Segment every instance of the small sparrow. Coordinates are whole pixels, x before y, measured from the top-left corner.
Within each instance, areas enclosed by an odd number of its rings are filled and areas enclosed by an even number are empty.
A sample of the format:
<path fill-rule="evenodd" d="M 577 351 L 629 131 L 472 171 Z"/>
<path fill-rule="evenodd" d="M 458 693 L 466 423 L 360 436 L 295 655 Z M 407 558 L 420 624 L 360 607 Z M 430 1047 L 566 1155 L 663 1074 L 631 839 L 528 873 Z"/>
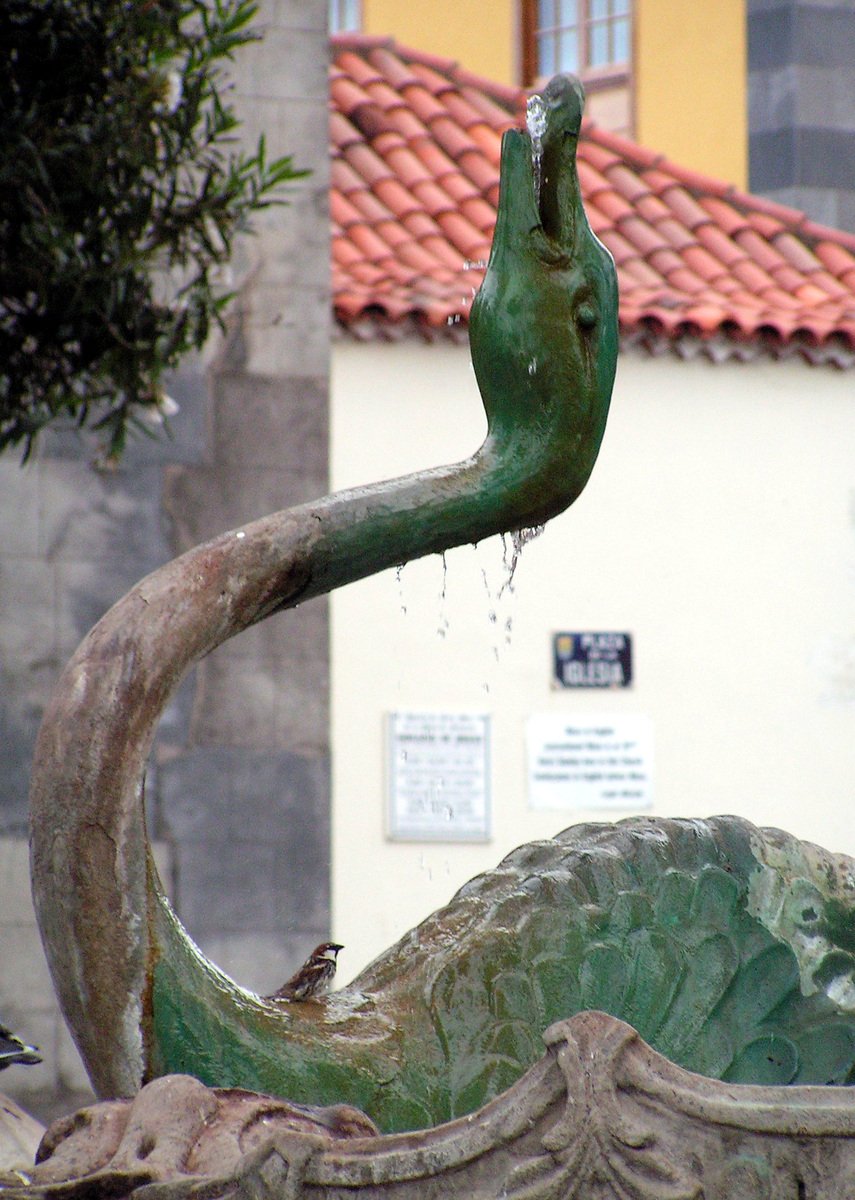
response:
<path fill-rule="evenodd" d="M 15 1064 L 32 1065 L 42 1062 L 42 1058 L 37 1047 L 27 1045 L 4 1026 L 0 1024 L 0 1070 Z"/>
<path fill-rule="evenodd" d="M 303 1001 L 326 993 L 329 989 L 336 971 L 337 955 L 344 946 L 334 943 L 326 942 L 318 945 L 299 970 L 273 994 L 263 998 L 269 1000 Z"/>

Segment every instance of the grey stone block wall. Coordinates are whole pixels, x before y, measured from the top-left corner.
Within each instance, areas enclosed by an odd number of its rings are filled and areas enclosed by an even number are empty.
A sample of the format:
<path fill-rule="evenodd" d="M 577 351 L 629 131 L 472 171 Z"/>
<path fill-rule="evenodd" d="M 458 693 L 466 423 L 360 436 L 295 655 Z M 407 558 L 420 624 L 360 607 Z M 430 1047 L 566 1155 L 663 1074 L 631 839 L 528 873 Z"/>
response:
<path fill-rule="evenodd" d="M 328 791 L 328 764 L 325 755 L 207 745 L 173 759 L 160 769 L 159 794 L 178 864 L 174 880 L 176 906 L 204 952 L 241 983 L 265 994 L 276 989 L 305 954 L 308 943 L 315 944 L 326 936 L 329 918 L 329 825 L 325 802 Z"/>
<path fill-rule="evenodd" d="M 8 919 L 28 884 L 26 876 L 27 794 L 33 743 L 53 682 L 85 633 L 139 578 L 190 546 L 230 527 L 327 492 L 329 274 L 326 2 L 322 0 L 263 0 L 258 23 L 264 39 L 241 50 L 231 74 L 248 144 L 264 129 L 269 156 L 288 153 L 312 174 L 292 185 L 289 205 L 260 213 L 253 235 L 240 240 L 232 264 L 238 299 L 229 334 L 206 358 L 186 363 L 167 388 L 181 405 L 169 439 L 135 441 L 118 470 L 107 474 L 94 468 L 95 438 L 69 430 L 51 432 L 26 469 L 10 456 L 0 461 L 0 837 L 0 945 L 3 951 L 0 1020 L 18 1025 L 23 1036 L 40 1042 L 50 1065 L 4 1075 L 2 1086 L 40 1116 L 52 1115 L 86 1086 L 74 1047 L 60 1024 L 32 918 Z M 165 882 L 183 919 L 203 950 L 246 987 L 273 991 L 329 931 L 329 755 L 327 606 L 317 599 L 250 630 L 204 660 L 185 681 L 161 722 L 146 784 L 150 828 L 167 849 Z"/>
<path fill-rule="evenodd" d="M 805 210 L 814 220 L 855 232 L 855 19 L 855 5 L 849 0 L 748 0 L 748 17 L 750 190 Z"/>

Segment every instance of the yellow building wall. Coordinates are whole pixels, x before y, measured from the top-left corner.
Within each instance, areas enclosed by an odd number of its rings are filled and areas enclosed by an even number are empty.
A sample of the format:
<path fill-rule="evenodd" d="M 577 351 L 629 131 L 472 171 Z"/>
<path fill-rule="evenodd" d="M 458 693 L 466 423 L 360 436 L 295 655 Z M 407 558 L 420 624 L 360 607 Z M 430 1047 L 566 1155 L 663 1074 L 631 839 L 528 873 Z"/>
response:
<path fill-rule="evenodd" d="M 745 0 L 634 0 L 634 71 L 630 118 L 634 140 L 665 154 L 676 163 L 743 187 L 747 185 L 747 77 Z M 504 84 L 520 83 L 519 0 L 433 0 L 428 4 L 391 0 L 363 0 L 363 32 L 394 37 L 402 44 L 451 58 L 477 73 Z"/>
<path fill-rule="evenodd" d="M 634 11 L 634 138 L 643 145 L 663 152 L 674 162 L 745 188 L 747 181 L 747 73 L 745 0 L 635 0 Z"/>
<path fill-rule="evenodd" d="M 476 73 L 498 82 L 515 85 L 519 80 L 517 0 L 430 0 L 429 4 L 411 0 L 362 0 L 363 32 L 376 35 L 390 35 L 406 46 L 451 58 Z"/>

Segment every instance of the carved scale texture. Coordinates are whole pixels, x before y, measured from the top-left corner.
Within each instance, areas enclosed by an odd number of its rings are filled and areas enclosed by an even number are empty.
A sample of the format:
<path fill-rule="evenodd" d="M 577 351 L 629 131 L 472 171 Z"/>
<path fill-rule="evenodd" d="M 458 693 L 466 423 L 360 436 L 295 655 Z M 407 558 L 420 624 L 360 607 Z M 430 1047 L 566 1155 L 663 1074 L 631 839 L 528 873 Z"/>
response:
<path fill-rule="evenodd" d="M 855 865 L 776 832 L 759 830 L 735 817 L 707 821 L 632 820 L 611 826 L 576 826 L 552 840 L 524 845 L 493 870 L 471 881 L 442 909 L 364 972 L 351 987 L 378 998 L 389 988 L 400 1003 L 416 981 L 442 1054 L 439 1080 L 406 1072 L 411 1102 L 421 1100 L 434 1121 L 470 1112 L 507 1087 L 542 1054 L 541 1031 L 553 1021 L 585 1009 L 599 1009 L 628 1021 L 660 1052 L 691 1071 L 736 1082 L 847 1084 L 855 1080 Z"/>
<path fill-rule="evenodd" d="M 855 861 L 828 853 L 774 830 L 761 830 L 734 816 L 705 821 L 638 818 L 616 824 L 576 826 L 549 840 L 524 845 L 461 889 L 452 900 L 369 966 L 350 986 L 318 1002 L 290 1005 L 275 1013 L 223 979 L 215 993 L 198 988 L 198 966 L 181 937 L 155 967 L 158 1056 L 152 1073 L 189 1072 L 211 1085 L 245 1087 L 312 1104 L 350 1103 L 366 1112 L 387 1132 L 428 1127 L 475 1110 L 508 1087 L 542 1055 L 545 1027 L 582 1010 L 599 1009 L 629 1022 L 653 1047 L 682 1067 L 719 1079 L 768 1084 L 855 1082 Z"/>

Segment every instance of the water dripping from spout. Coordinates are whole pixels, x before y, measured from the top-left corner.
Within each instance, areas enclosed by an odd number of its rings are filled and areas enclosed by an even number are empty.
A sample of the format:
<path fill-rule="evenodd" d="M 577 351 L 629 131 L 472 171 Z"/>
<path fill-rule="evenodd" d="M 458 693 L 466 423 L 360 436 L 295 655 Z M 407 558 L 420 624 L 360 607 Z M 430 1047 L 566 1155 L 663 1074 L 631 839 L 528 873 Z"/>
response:
<path fill-rule="evenodd" d="M 442 572 L 442 580 L 440 596 L 440 609 L 437 629 L 437 633 L 441 638 L 445 638 L 450 627 L 445 607 L 447 591 L 447 562 L 445 552 L 441 552 Z"/>
<path fill-rule="evenodd" d="M 407 615 L 407 607 L 404 601 L 404 597 L 402 581 L 402 575 L 405 564 L 401 563 L 396 568 L 396 579 L 398 587 L 400 608 L 403 615 Z"/>
<path fill-rule="evenodd" d="M 513 531 L 510 534 L 511 547 L 509 552 L 507 542 L 503 534 L 503 561 L 507 577 L 499 593 L 500 599 L 506 590 L 513 593 L 514 589 L 513 583 L 523 547 L 543 533 L 544 525 L 538 525 Z"/>
<path fill-rule="evenodd" d="M 535 93 L 528 99 L 526 109 L 526 123 L 531 141 L 535 196 L 539 205 L 542 179 L 543 139 L 547 129 L 547 108 L 543 99 L 539 94 Z"/>

